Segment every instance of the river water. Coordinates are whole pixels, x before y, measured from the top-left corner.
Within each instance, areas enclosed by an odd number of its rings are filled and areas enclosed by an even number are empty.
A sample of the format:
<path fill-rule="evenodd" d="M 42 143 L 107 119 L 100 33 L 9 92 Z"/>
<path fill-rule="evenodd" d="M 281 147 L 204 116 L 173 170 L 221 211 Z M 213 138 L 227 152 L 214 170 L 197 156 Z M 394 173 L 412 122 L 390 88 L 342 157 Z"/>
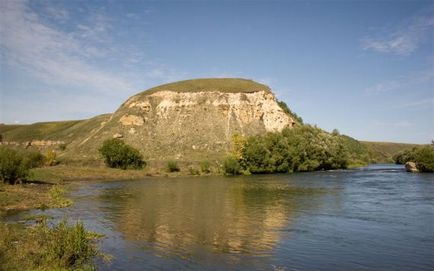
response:
<path fill-rule="evenodd" d="M 239 177 L 210 177 L 154 178 L 133 181 L 95 182 L 80 185 L 70 194 L 75 203 L 70 208 L 41 211 L 31 211 L 32 214 L 43 213 L 58 219 L 82 220 L 89 229 L 105 234 L 99 244 L 103 251 L 113 256 L 111 263 L 97 262 L 99 270 L 434 270 L 434 174 L 408 174 L 401 165 L 373 165 L 355 170 Z M 17 216 L 29 215 L 25 211 Z"/>

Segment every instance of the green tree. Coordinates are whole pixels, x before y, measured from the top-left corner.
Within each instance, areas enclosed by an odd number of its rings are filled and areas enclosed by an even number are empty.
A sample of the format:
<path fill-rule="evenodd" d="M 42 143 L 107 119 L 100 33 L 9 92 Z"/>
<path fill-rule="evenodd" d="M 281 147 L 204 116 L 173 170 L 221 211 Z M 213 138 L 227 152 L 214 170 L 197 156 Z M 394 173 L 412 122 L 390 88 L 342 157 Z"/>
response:
<path fill-rule="evenodd" d="M 433 147 L 429 146 L 427 146 L 420 148 L 416 149 L 414 156 L 415 156 L 416 166 L 420 172 L 434 172 L 434 152 Z"/>
<path fill-rule="evenodd" d="M 24 180 L 28 175 L 30 167 L 30 163 L 27 163 L 24 158 L 23 154 L 16 150 L 4 147 L 0 147 L 0 180 L 5 183 L 11 184 L 15 184 L 18 180 Z"/>
<path fill-rule="evenodd" d="M 143 157 L 138 150 L 128 145 L 123 141 L 119 139 L 109 139 L 104 141 L 102 146 L 99 150 L 100 154 L 104 157 L 104 160 L 107 166 L 114 168 L 118 168 L 125 169 L 129 168 L 138 169 L 142 168 L 147 165 L 143 158 Z"/>

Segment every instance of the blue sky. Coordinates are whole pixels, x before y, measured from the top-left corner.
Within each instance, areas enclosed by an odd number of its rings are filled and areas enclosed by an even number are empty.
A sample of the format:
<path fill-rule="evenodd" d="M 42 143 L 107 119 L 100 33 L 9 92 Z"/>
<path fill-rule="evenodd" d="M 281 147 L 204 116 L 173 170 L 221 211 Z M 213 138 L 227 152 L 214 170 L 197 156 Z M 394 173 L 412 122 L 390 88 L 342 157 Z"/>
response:
<path fill-rule="evenodd" d="M 211 1 L 38 1 L 0 0 L 0 123 L 28 123 L 43 121 L 87 118 L 99 114 L 115 111 L 122 102 L 133 94 L 159 84 L 178 80 L 202 77 L 238 77 L 249 78 L 269 85 L 279 99 L 283 100 L 307 122 L 330 131 L 336 127 L 340 132 L 362 140 L 425 143 L 433 139 L 434 114 L 433 109 L 434 72 L 433 65 L 434 17 L 432 1 Z"/>

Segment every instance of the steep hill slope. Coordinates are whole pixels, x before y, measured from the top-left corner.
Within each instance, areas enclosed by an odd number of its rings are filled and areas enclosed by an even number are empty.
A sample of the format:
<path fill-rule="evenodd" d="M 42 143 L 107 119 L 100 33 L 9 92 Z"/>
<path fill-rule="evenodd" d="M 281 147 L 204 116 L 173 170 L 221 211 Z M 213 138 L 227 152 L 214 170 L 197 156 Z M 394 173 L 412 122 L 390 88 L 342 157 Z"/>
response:
<path fill-rule="evenodd" d="M 138 94 L 128 99 L 110 118 L 99 130 L 91 134 L 84 140 L 71 142 L 71 151 L 66 155 L 72 158 L 87 159 L 96 158 L 97 150 L 105 139 L 116 137 L 122 137 L 125 141 L 141 151 L 146 159 L 153 160 L 179 159 L 184 160 L 218 159 L 223 157 L 230 147 L 231 138 L 234 134 L 249 135 L 260 134 L 269 131 L 279 131 L 286 127 L 292 127 L 295 123 L 291 116 L 283 111 L 268 87 L 250 80 L 232 79 L 200 79 L 183 81 L 156 87 Z"/>

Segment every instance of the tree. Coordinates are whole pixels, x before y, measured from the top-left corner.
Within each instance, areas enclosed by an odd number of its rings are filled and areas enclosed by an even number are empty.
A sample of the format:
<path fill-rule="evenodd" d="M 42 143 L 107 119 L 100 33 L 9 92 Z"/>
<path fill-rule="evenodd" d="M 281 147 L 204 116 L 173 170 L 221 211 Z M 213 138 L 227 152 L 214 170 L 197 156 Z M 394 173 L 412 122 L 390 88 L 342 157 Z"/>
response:
<path fill-rule="evenodd" d="M 17 181 L 25 179 L 28 175 L 30 167 L 30 164 L 25 161 L 23 154 L 16 150 L 4 147 L 0 147 L 0 180 L 5 183 L 11 184 L 15 184 Z"/>
<path fill-rule="evenodd" d="M 147 165 L 143 158 L 143 157 L 138 150 L 132 147 L 119 139 L 109 139 L 104 141 L 102 147 L 98 150 L 104 158 L 106 165 L 113 168 L 118 168 L 125 169 L 129 168 L 138 169 L 142 168 Z"/>

